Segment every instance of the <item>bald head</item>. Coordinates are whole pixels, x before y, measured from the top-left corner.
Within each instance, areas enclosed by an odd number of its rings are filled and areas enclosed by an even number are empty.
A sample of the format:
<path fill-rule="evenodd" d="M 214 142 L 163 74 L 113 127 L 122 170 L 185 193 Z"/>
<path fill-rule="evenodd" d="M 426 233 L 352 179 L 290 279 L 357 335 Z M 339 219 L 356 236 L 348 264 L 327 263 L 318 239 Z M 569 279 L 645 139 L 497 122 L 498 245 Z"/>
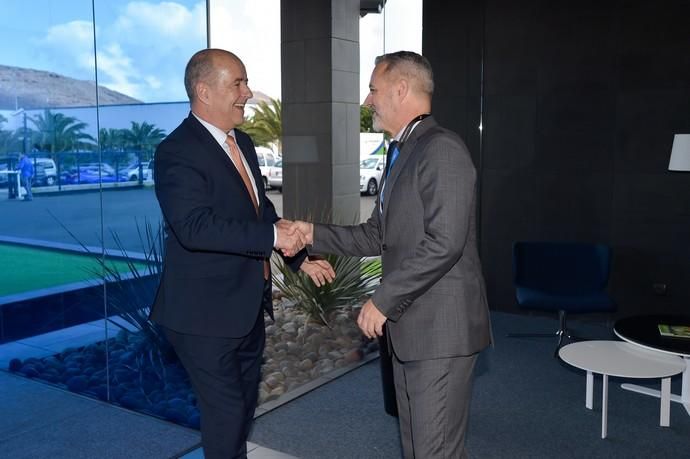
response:
<path fill-rule="evenodd" d="M 190 102 L 192 112 L 200 118 L 226 132 L 236 127 L 244 122 L 244 109 L 247 102 L 253 95 L 248 85 L 248 80 L 245 66 L 236 55 L 228 51 L 217 49 L 205 49 L 194 54 L 187 65 L 185 72 L 185 86 Z"/>
<path fill-rule="evenodd" d="M 199 51 L 193 55 L 187 64 L 185 71 L 184 82 L 186 92 L 191 103 L 193 103 L 197 97 L 196 92 L 196 85 L 201 82 L 211 85 L 215 84 L 218 77 L 219 69 L 219 61 L 223 61 L 227 59 L 231 59 L 238 62 L 242 61 L 234 54 L 228 51 L 219 49 L 210 48 Z"/>

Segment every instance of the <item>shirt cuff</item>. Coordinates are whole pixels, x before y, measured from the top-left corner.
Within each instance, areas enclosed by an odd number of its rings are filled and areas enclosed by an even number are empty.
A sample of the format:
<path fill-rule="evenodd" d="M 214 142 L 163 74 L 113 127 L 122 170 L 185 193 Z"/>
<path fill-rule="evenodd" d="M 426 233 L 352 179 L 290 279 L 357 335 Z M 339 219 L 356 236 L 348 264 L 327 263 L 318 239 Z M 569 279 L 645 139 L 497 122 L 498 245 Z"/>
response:
<path fill-rule="evenodd" d="M 273 246 L 274 248 L 277 242 L 277 229 L 275 223 L 273 226 L 273 232 L 274 238 L 273 242 Z"/>

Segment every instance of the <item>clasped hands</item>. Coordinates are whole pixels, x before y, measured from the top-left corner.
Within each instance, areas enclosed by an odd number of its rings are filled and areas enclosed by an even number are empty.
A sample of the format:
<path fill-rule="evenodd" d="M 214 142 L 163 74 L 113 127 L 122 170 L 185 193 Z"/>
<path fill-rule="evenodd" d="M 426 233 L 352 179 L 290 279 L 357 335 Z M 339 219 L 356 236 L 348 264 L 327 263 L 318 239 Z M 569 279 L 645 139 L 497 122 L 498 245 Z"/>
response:
<path fill-rule="evenodd" d="M 284 219 L 280 219 L 275 224 L 277 231 L 277 237 L 275 247 L 281 251 L 285 256 L 290 257 L 295 255 L 307 245 L 313 243 L 313 224 L 301 221 L 292 221 Z"/>
<path fill-rule="evenodd" d="M 293 256 L 304 247 L 313 243 L 313 224 L 302 221 L 292 221 L 281 219 L 276 224 L 278 235 L 276 246 L 286 256 Z M 356 322 L 364 335 L 371 339 L 383 335 L 383 327 L 387 318 L 370 299 L 363 306 Z M 316 284 L 320 286 L 327 282 L 331 282 L 335 276 L 334 272 L 330 264 L 324 260 L 312 260 L 306 259 L 300 269 L 309 275 Z"/>
<path fill-rule="evenodd" d="M 295 255 L 307 245 L 313 243 L 313 226 L 311 223 L 281 219 L 276 224 L 277 234 L 277 238 L 275 247 L 281 251 L 285 256 L 291 257 Z M 335 277 L 335 271 L 328 261 L 311 257 L 307 257 L 301 264 L 299 269 L 309 276 L 315 284 L 319 287 L 327 283 L 332 282 Z"/>

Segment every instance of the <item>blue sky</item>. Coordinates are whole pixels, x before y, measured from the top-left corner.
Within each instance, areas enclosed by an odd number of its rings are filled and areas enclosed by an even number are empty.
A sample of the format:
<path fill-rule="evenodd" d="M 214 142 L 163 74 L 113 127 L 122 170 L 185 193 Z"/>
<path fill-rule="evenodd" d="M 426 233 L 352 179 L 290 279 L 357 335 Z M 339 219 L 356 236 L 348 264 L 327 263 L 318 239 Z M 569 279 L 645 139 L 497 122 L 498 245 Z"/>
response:
<path fill-rule="evenodd" d="M 185 100 L 182 78 L 186 62 L 193 52 L 206 46 L 205 1 L 178 0 L 167 2 L 96 0 L 96 21 L 99 74 L 99 83 L 110 88 L 147 102 Z M 0 18 L 0 40 L 3 44 L 0 54 L 0 64 L 53 71 L 69 77 L 85 80 L 95 80 L 93 47 L 91 0 L 3 0 Z"/>
<path fill-rule="evenodd" d="M 206 46 L 205 0 L 95 0 L 99 75 L 99 84 L 147 102 L 186 101 L 182 80 L 185 63 L 194 52 Z M 2 0 L 2 12 L 0 16 L 0 64 L 51 71 L 80 80 L 94 80 L 94 68 L 91 0 Z M 280 97 L 280 0 L 211 0 L 211 45 L 232 50 L 242 58 L 247 66 L 251 87 L 274 97 Z M 362 100 L 366 94 L 374 57 L 382 52 L 403 49 L 421 50 L 421 0 L 388 0 L 385 15 L 368 15 L 360 21 L 360 93 Z M 387 26 L 384 41 L 384 21 Z"/>

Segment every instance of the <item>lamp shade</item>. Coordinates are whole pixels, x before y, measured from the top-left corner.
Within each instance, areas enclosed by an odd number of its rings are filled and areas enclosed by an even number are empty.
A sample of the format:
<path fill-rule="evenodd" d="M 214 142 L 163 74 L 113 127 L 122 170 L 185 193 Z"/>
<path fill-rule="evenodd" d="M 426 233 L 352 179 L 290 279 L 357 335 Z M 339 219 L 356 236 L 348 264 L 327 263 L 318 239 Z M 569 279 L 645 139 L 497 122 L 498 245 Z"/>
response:
<path fill-rule="evenodd" d="M 673 171 L 690 171 L 690 134 L 676 134 L 674 138 L 668 170 Z"/>

